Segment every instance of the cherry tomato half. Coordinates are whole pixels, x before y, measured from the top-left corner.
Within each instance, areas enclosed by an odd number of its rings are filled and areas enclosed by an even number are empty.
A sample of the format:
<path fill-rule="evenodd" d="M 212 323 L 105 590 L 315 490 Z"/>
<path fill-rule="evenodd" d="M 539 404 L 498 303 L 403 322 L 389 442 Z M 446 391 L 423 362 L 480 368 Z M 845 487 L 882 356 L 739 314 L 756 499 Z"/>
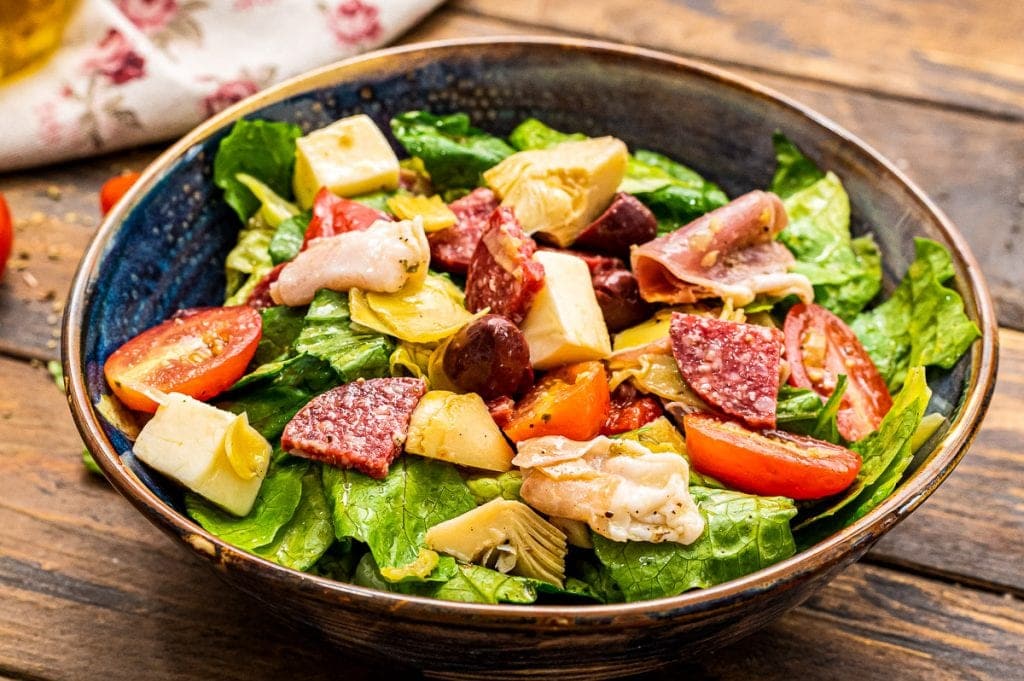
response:
<path fill-rule="evenodd" d="M 805 500 L 823 498 L 843 491 L 854 481 L 862 463 L 858 454 L 844 447 L 808 437 L 775 430 L 755 432 L 738 423 L 707 414 L 695 413 L 684 417 L 687 451 L 694 469 L 717 479 L 731 487 L 747 493 L 769 496 L 776 495 Z"/>
<path fill-rule="evenodd" d="M 548 435 L 561 435 L 573 440 L 584 441 L 597 436 L 608 417 L 610 406 L 610 396 L 605 368 L 601 362 L 592 361 L 564 366 L 545 375 L 515 406 L 504 431 L 513 442 Z"/>
<path fill-rule="evenodd" d="M 659 401 L 652 397 L 638 394 L 637 390 L 628 383 L 622 383 L 611 395 L 610 411 L 606 421 L 602 427 L 601 434 L 609 436 L 635 430 L 663 415 L 664 411 Z"/>
<path fill-rule="evenodd" d="M 260 312 L 248 306 L 186 309 L 168 320 L 143 332 L 117 349 L 106 361 L 104 371 L 108 383 L 119 399 L 131 409 L 154 413 L 159 405 L 144 393 L 149 390 L 183 393 L 199 400 L 207 400 L 224 391 L 242 376 L 255 351 L 262 332 Z"/>
<path fill-rule="evenodd" d="M 840 373 L 848 377 L 847 387 L 837 417 L 838 430 L 847 440 L 856 441 L 877 429 L 882 419 L 892 406 L 892 400 L 884 380 L 855 334 L 840 318 L 819 305 L 802 303 L 791 307 L 784 324 L 786 354 L 791 370 L 789 381 L 794 386 L 812 389 L 825 399 L 832 395 Z"/>
<path fill-rule="evenodd" d="M 100 192 L 100 206 L 102 215 L 106 215 L 111 209 L 123 196 L 139 178 L 140 174 L 136 172 L 127 172 L 109 179 L 102 185 Z"/>
<path fill-rule="evenodd" d="M 332 236 L 346 232 L 364 230 L 378 220 L 391 220 L 387 214 L 371 207 L 336 195 L 324 186 L 315 196 L 311 219 L 306 231 L 302 249 L 306 248 L 312 239 Z"/>
<path fill-rule="evenodd" d="M 4 196 L 0 193 L 0 277 L 2 277 L 6 264 L 11 252 L 13 240 L 13 225 L 9 209 Z"/>

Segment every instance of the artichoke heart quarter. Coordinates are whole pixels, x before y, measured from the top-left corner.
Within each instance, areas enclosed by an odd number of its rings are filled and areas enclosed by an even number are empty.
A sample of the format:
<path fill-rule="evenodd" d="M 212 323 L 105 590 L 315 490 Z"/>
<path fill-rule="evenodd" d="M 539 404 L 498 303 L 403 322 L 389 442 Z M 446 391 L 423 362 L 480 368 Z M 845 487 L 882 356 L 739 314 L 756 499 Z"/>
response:
<path fill-rule="evenodd" d="M 527 233 L 541 232 L 562 248 L 568 245 L 609 205 L 626 171 L 628 156 L 627 146 L 617 138 L 607 136 L 588 140 L 567 142 L 549 148 L 524 151 L 512 155 L 484 173 L 484 179 L 502 200 L 502 205 L 512 207 L 517 218 Z"/>
<path fill-rule="evenodd" d="M 567 545 L 565 535 L 523 503 L 497 498 L 457 517 L 436 525 L 428 530 L 425 537 L 425 544 L 433 550 L 450 555 L 464 562 L 480 564 L 503 572 L 541 580 L 563 586 Z"/>

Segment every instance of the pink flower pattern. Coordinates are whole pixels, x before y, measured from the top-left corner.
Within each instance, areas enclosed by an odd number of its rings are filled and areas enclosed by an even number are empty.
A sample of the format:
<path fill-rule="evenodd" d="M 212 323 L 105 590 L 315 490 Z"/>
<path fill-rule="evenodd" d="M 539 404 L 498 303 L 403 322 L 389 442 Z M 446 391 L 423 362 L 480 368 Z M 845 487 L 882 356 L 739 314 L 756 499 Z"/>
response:
<path fill-rule="evenodd" d="M 131 45 L 121 32 L 111 27 L 106 35 L 100 42 L 91 57 L 84 62 L 83 68 L 88 72 L 103 76 L 117 86 L 145 76 L 145 60 Z"/>
<path fill-rule="evenodd" d="M 355 46 L 362 43 L 378 39 L 383 31 L 379 19 L 379 11 L 376 6 L 359 0 L 345 0 L 330 8 L 321 4 L 321 9 L 326 15 L 327 25 L 339 44 L 347 46 Z"/>
<path fill-rule="evenodd" d="M 253 73 L 246 70 L 241 71 L 236 79 L 219 81 L 212 77 L 202 79 L 217 82 L 217 87 L 209 94 L 204 97 L 201 103 L 203 114 L 208 117 L 220 112 L 235 103 L 255 93 L 272 82 L 276 69 L 272 66 L 267 66 L 257 73 Z"/>
<path fill-rule="evenodd" d="M 118 0 L 117 5 L 119 10 L 141 31 L 146 34 L 158 33 L 165 29 L 174 17 L 179 8 L 177 0 Z"/>

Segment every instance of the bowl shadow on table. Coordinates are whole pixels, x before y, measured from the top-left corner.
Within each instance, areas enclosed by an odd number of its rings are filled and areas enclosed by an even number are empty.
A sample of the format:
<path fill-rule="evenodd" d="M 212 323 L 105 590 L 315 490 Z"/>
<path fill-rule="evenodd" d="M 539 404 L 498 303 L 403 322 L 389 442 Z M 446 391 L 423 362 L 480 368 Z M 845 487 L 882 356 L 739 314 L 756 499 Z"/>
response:
<path fill-rule="evenodd" d="M 950 243 L 939 218 L 894 172 L 849 139 L 766 93 L 712 71 L 623 49 L 568 45 L 495 42 L 384 53 L 324 71 L 226 112 L 170 152 L 171 156 L 117 210 L 87 259 L 84 273 L 103 265 L 101 279 L 88 282 L 79 274 L 68 317 L 80 316 L 81 324 L 68 336 L 81 339 L 86 402 L 94 403 L 107 391 L 100 367 L 113 348 L 182 307 L 220 303 L 223 290 L 222 264 L 239 227 L 209 179 L 215 147 L 237 115 L 297 122 L 307 132 L 348 114 L 365 111 L 385 130 L 390 117 L 407 109 L 424 108 L 437 112 L 468 111 L 481 126 L 501 134 L 526 117 L 535 116 L 560 129 L 621 136 L 631 147 L 649 147 L 692 165 L 734 195 L 768 185 L 774 164 L 770 133 L 781 128 L 819 162 L 841 176 L 852 198 L 855 232 L 874 230 L 884 254 L 888 289 L 906 269 L 914 253 L 911 230 Z M 461 678 L 524 676 L 537 671 L 568 680 L 644 671 L 683 659 L 697 659 L 711 648 L 738 640 L 801 602 L 859 556 L 903 515 L 890 508 L 826 551 L 794 560 L 766 577 L 750 578 L 733 588 L 687 595 L 673 601 L 568 610 L 512 607 L 466 608 L 334 585 L 274 568 L 207 535 L 186 519 L 177 488 L 137 468 L 134 477 L 117 454 L 131 449 L 121 432 L 76 413 L 76 419 L 116 486 L 152 521 L 208 559 L 226 580 L 264 602 L 268 609 L 301 622 L 315 623 L 331 640 L 365 655 L 372 651 L 389 661 L 400 659 Z M 940 411 L 952 416 L 960 406 L 973 363 L 983 356 L 978 350 L 933 386 Z M 987 309 L 965 285 L 967 264 L 958 260 L 962 292 L 970 310 Z M 926 494 L 936 480 L 918 479 L 915 493 Z M 925 466 L 932 453 L 927 447 L 913 467 Z M 992 318 L 980 320 L 991 335 Z"/>

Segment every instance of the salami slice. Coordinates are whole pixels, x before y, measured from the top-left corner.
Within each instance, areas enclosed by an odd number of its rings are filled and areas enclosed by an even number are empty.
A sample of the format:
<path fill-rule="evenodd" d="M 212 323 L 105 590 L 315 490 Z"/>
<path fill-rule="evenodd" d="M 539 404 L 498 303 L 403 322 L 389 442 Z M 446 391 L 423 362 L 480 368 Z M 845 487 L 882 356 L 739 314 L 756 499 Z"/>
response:
<path fill-rule="evenodd" d="M 579 235 L 573 244 L 574 247 L 589 249 L 624 257 L 629 257 L 630 246 L 645 243 L 655 238 L 657 231 L 657 220 L 651 211 L 633 195 L 621 192 L 616 195 L 607 209 Z"/>
<path fill-rule="evenodd" d="M 466 196 L 451 203 L 449 207 L 456 216 L 458 222 L 453 226 L 428 235 L 430 246 L 432 267 L 453 273 L 466 274 L 481 236 L 488 223 L 488 219 L 500 203 L 493 192 L 486 188 L 478 188 Z"/>
<path fill-rule="evenodd" d="M 255 286 L 246 300 L 245 304 L 258 310 L 274 306 L 276 305 L 271 295 L 270 290 L 272 284 L 276 282 L 282 271 L 287 263 L 280 263 L 267 273 Z"/>
<path fill-rule="evenodd" d="M 365 230 L 378 220 L 392 220 L 389 215 L 369 206 L 335 195 L 325 187 L 320 190 L 314 200 L 311 219 L 306 231 L 302 249 L 307 248 L 310 241 L 316 238 L 328 237 L 351 231 Z"/>
<path fill-rule="evenodd" d="M 708 404 L 757 428 L 774 428 L 776 424 L 776 410 L 784 335 L 777 329 L 755 325 L 738 323 L 688 314 L 673 313 L 670 330 L 673 353 L 683 379 Z"/>
<path fill-rule="evenodd" d="M 285 427 L 281 439 L 283 449 L 295 455 L 321 461 L 338 467 L 351 468 L 377 479 L 385 477 L 392 461 L 400 454 L 407 435 L 412 412 L 426 391 L 425 380 L 417 378 L 380 378 L 344 384 L 316 397 L 302 408 Z"/>
<path fill-rule="evenodd" d="M 534 299 L 544 284 L 544 267 L 532 258 L 536 248 L 535 242 L 525 233 L 509 208 L 501 207 L 493 212 L 476 248 L 468 270 L 465 301 L 467 308 L 474 313 L 488 307 L 492 313 L 503 315 L 517 325 L 524 320 Z"/>

